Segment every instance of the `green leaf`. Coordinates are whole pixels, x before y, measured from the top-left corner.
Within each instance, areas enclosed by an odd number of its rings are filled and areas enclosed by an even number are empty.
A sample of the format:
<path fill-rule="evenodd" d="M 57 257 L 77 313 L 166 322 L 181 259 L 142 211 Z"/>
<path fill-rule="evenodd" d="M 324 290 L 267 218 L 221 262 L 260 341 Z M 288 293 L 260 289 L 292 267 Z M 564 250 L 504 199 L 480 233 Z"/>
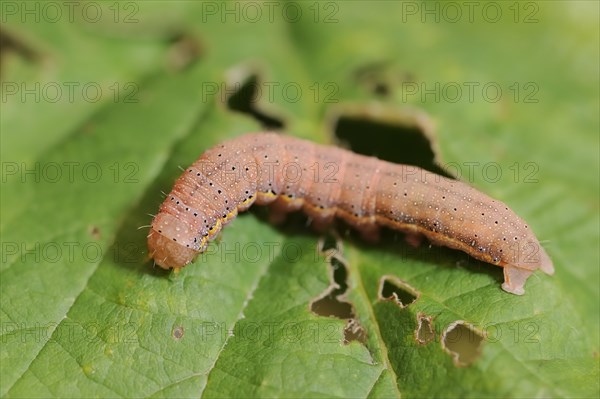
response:
<path fill-rule="evenodd" d="M 599 393 L 600 287 L 599 258 L 599 83 L 597 2 L 477 3 L 471 11 L 463 3 L 357 2 L 302 3 L 140 2 L 103 3 L 73 8 L 73 19 L 60 3 L 12 2 L 3 5 L 1 152 L 2 162 L 0 300 L 0 394 L 4 397 L 538 397 L 597 397 Z M 177 176 L 205 150 L 223 140 L 261 129 L 264 122 L 283 124 L 282 133 L 342 145 L 400 162 L 412 162 L 435 165 L 509 205 L 531 225 L 555 262 L 556 274 L 551 277 L 536 272 L 528 281 L 524 297 L 501 291 L 502 271 L 455 251 L 424 245 L 416 249 L 405 243 L 402 235 L 387 231 L 378 243 L 367 243 L 342 228 L 325 238 L 305 227 L 307 219 L 297 214 L 281 227 L 268 224 L 268 211 L 258 208 L 239 216 L 194 263 L 178 272 L 162 271 L 147 261 L 146 228 Z M 394 291 L 403 305 L 386 298 Z M 50 4 L 63 8 L 56 19 Z M 100 18 L 92 18 L 92 7 L 98 7 Z"/>

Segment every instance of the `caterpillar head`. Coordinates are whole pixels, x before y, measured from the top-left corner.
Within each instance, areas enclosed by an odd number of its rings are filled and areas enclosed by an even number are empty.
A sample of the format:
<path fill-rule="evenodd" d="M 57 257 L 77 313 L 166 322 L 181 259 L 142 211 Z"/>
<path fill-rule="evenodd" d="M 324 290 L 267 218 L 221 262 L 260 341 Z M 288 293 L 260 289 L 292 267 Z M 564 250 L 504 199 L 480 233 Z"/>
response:
<path fill-rule="evenodd" d="M 166 213 L 159 213 L 154 219 L 152 223 L 152 227 L 148 236 L 148 247 L 150 256 L 158 266 L 165 269 L 176 268 L 180 268 L 190 263 L 199 254 L 194 244 L 189 242 L 189 237 L 195 236 L 189 230 L 186 224 L 177 219 L 173 215 Z"/>

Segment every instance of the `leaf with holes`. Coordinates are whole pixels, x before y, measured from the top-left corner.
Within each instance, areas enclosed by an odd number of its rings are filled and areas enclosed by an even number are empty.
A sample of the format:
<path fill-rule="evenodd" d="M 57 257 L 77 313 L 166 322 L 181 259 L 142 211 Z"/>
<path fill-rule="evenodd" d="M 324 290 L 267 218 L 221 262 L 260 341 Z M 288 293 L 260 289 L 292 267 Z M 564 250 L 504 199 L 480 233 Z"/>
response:
<path fill-rule="evenodd" d="M 511 3 L 475 8 L 472 21 L 454 17 L 440 8 L 438 19 L 408 2 L 371 2 L 257 3 L 179 2 L 131 2 L 76 8 L 72 21 L 66 8 L 56 19 L 53 5 L 13 2 L 3 12 L 1 151 L 2 157 L 0 301 L 1 346 L 0 395 L 8 397 L 120 397 L 145 396 L 190 397 L 439 397 L 598 397 L 599 310 L 598 119 L 598 3 Z M 555 263 L 556 276 L 533 273 L 521 298 L 501 291 L 502 270 L 475 261 L 462 253 L 421 243 L 417 248 L 405 243 L 405 236 L 386 230 L 378 243 L 368 243 L 342 226 L 324 236 L 311 231 L 303 214 L 292 214 L 283 225 L 270 225 L 268 210 L 257 208 L 236 218 L 194 263 L 177 273 L 154 268 L 147 260 L 146 236 L 151 218 L 181 170 L 214 144 L 266 126 L 316 142 L 335 144 L 397 163 L 407 163 L 463 180 L 508 205 L 531 224 Z M 502 9 L 494 23 L 490 6 Z M 101 17 L 88 14 L 97 6 Z"/>

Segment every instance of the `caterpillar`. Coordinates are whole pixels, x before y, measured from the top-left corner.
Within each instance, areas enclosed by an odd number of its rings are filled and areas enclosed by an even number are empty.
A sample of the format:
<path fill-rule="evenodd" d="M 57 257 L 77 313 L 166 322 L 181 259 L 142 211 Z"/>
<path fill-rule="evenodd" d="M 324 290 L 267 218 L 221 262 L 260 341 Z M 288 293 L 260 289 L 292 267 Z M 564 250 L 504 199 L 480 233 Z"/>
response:
<path fill-rule="evenodd" d="M 414 166 L 395 164 L 335 147 L 316 144 L 309 141 L 268 132 L 247 134 L 225 142 L 208 150 L 179 177 L 154 218 L 147 238 L 150 257 L 162 268 L 180 268 L 188 264 L 207 248 L 208 242 L 216 237 L 221 229 L 253 204 L 271 206 L 275 216 L 302 209 L 317 227 L 324 228 L 338 216 L 368 239 L 376 239 L 382 226 L 405 232 L 408 238 L 426 237 L 431 243 L 463 251 L 474 258 L 504 268 L 503 290 L 522 296 L 526 280 L 537 268 L 552 276 L 554 270 L 552 262 L 527 224 L 502 202 L 493 199 L 462 182 L 443 177 Z"/>

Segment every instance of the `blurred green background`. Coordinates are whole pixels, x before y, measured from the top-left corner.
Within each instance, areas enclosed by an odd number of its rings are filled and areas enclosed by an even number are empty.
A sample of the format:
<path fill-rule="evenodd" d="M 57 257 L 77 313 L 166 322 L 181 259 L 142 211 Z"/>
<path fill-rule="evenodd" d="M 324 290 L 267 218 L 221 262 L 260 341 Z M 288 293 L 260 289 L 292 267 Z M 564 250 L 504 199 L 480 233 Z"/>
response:
<path fill-rule="evenodd" d="M 4 2 L 0 5 L 1 155 L 2 163 L 0 304 L 1 308 L 0 393 L 3 397 L 243 397 L 598 397 L 600 331 L 599 214 L 599 4 L 587 1 L 519 2 L 305 1 Z M 266 128 L 449 174 L 508 204 L 531 225 L 554 261 L 557 273 L 552 277 L 536 273 L 528 282 L 521 298 L 501 291 L 502 271 L 454 251 L 427 246 L 412 250 L 398 233 L 388 232 L 378 244 L 368 244 L 341 228 L 340 238 L 320 237 L 305 227 L 306 219 L 296 214 L 286 226 L 271 226 L 264 208 L 239 216 L 206 255 L 176 274 L 157 270 L 146 260 L 145 229 L 176 177 L 206 149 L 223 140 Z M 387 299 L 395 293 L 404 306 Z"/>

